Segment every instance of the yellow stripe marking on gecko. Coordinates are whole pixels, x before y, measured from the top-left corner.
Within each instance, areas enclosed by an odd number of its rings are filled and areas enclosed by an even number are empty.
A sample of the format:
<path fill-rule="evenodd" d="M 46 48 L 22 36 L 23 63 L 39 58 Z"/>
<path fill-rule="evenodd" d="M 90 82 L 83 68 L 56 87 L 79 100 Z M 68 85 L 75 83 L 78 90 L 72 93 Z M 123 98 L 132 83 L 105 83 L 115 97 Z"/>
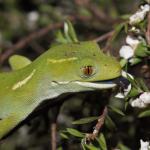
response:
<path fill-rule="evenodd" d="M 29 76 L 27 76 L 24 80 L 17 82 L 14 86 L 13 84 L 12 90 L 15 90 L 21 87 L 27 83 L 32 77 L 34 74 L 36 70 L 34 69 Z"/>
<path fill-rule="evenodd" d="M 76 57 L 70 57 L 72 58 L 68 58 L 58 59 L 48 59 L 48 62 L 53 63 L 57 63 L 68 62 L 73 61 L 79 59 Z"/>

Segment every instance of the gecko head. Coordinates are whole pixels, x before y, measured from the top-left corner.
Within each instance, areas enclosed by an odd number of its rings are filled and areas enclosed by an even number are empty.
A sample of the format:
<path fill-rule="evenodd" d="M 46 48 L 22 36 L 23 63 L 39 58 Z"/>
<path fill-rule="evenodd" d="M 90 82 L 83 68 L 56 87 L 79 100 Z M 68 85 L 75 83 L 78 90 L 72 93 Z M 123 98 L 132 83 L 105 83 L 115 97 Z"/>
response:
<path fill-rule="evenodd" d="M 67 84 L 67 85 L 71 84 L 79 86 L 83 88 L 90 88 L 95 89 L 95 88 L 99 89 L 103 88 L 111 88 L 117 85 L 109 81 L 120 76 L 121 74 L 121 68 L 119 63 L 114 57 L 110 56 L 107 55 L 102 52 L 99 47 L 95 42 L 80 42 L 82 43 L 66 44 L 54 47 L 50 53 L 48 58 L 47 61 L 50 69 L 52 69 L 50 72 L 54 82 L 62 85 L 63 84 Z"/>

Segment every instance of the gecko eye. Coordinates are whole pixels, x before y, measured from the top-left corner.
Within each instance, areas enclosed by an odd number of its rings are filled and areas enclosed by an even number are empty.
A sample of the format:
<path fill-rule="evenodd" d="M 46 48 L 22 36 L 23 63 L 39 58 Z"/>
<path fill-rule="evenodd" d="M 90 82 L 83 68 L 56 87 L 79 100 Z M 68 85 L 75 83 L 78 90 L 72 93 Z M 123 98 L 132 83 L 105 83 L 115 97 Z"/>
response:
<path fill-rule="evenodd" d="M 89 77 L 93 75 L 94 73 L 95 75 L 95 70 L 93 66 L 87 65 L 88 66 L 84 66 L 81 68 L 82 72 L 82 76 L 85 77 Z"/>
<path fill-rule="evenodd" d="M 97 70 L 97 66 L 96 61 L 90 58 L 87 58 L 86 57 L 82 58 L 82 59 L 78 61 L 78 66 L 80 66 L 76 68 L 79 70 L 77 70 L 79 74 L 79 75 L 81 78 L 85 78 L 85 79 L 93 77 L 93 75 L 95 75 L 98 69 Z"/>

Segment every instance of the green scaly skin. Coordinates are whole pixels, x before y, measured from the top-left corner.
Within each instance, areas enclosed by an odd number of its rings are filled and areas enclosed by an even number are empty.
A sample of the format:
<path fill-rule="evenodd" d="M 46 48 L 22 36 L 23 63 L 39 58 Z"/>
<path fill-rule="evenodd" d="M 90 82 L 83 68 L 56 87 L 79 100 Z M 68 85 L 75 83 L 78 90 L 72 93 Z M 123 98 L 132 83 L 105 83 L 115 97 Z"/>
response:
<path fill-rule="evenodd" d="M 116 84 L 95 83 L 97 81 L 109 80 L 120 76 L 121 68 L 119 64 L 113 57 L 107 56 L 101 52 L 99 46 L 94 42 L 80 42 L 82 43 L 70 44 L 66 44 L 54 47 L 50 49 L 34 61 L 23 68 L 7 73 L 0 73 L 0 108 L 0 139 L 16 126 L 20 122 L 26 118 L 41 102 L 47 99 L 51 99 L 60 95 L 64 93 L 74 92 L 87 91 L 98 89 L 102 89 L 113 88 Z M 85 75 L 83 69 L 84 66 L 92 66 L 92 74 L 88 76 Z"/>

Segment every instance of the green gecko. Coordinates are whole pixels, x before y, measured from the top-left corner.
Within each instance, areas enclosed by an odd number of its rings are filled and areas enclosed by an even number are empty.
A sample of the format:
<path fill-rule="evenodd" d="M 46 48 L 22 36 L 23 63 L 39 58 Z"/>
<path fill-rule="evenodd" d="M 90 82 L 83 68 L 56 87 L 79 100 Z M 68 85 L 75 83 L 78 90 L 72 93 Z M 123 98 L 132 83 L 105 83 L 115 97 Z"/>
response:
<path fill-rule="evenodd" d="M 119 63 L 113 57 L 103 54 L 98 45 L 95 42 L 90 41 L 86 42 L 68 44 L 64 44 L 53 47 L 40 56 L 34 61 L 31 63 L 29 60 L 25 65 L 20 61 L 20 65 L 15 65 L 15 59 L 10 59 L 10 63 L 12 62 L 13 71 L 9 72 L 0 73 L 0 131 L 0 139 L 10 131 L 17 125 L 26 118 L 41 102 L 47 99 L 51 99 L 56 97 L 64 93 L 78 92 L 83 91 L 89 91 L 97 89 L 106 89 L 115 87 L 117 85 L 115 83 L 105 82 L 101 82 L 99 81 L 109 80 L 120 76 L 121 72 L 121 68 Z"/>

